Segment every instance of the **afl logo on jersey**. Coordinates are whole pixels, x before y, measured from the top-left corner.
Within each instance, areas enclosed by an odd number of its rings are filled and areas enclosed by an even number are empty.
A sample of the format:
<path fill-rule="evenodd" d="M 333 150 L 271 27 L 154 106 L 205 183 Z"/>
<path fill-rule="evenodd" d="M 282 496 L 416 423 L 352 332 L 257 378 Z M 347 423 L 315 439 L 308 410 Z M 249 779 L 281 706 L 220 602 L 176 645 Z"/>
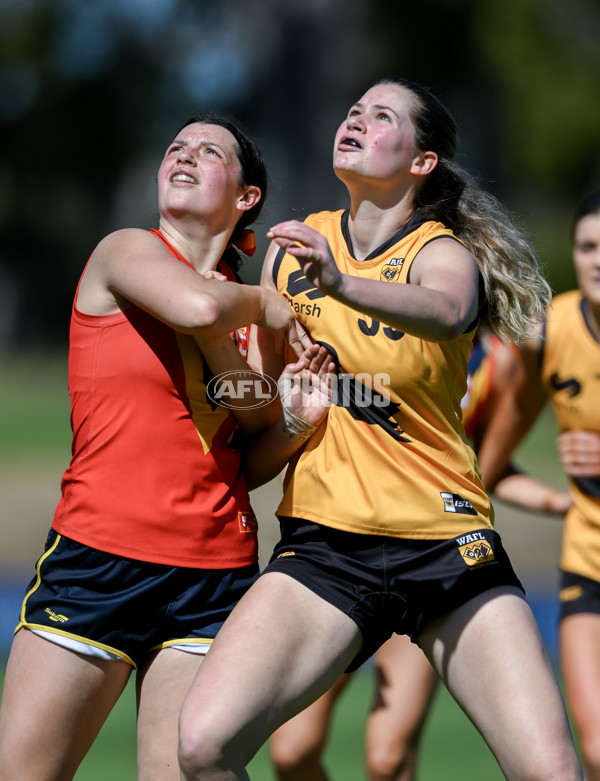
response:
<path fill-rule="evenodd" d="M 381 281 L 387 281 L 392 282 L 396 280 L 404 263 L 404 258 L 393 258 L 385 264 L 382 269 L 380 275 Z"/>

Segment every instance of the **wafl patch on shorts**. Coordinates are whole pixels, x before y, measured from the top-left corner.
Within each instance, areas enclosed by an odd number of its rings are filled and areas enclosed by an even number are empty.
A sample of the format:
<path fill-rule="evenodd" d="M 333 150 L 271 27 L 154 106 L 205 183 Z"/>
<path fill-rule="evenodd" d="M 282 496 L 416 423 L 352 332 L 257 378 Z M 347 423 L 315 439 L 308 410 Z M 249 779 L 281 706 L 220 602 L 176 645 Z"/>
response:
<path fill-rule="evenodd" d="M 471 567 L 478 565 L 487 564 L 495 560 L 493 548 L 481 532 L 476 532 L 460 536 L 455 539 L 459 547 L 459 551 L 466 564 Z"/>

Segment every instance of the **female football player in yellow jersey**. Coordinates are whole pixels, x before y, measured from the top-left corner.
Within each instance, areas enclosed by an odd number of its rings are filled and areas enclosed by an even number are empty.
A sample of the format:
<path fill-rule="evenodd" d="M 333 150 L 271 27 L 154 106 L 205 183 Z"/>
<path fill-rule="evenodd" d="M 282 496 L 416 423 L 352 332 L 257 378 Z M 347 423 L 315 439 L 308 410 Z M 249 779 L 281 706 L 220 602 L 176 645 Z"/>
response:
<path fill-rule="evenodd" d="M 516 352 L 520 367 L 517 378 L 503 398 L 482 452 L 482 471 L 492 487 L 507 459 L 530 427 L 549 398 L 560 430 L 558 443 L 561 460 L 569 477 L 573 505 L 566 515 L 560 564 L 561 577 L 559 627 L 561 664 L 566 688 L 567 699 L 578 735 L 589 781 L 600 781 L 600 346 L 600 191 L 584 199 L 576 210 L 573 229 L 573 258 L 579 289 L 555 296 L 545 326 L 540 326 L 538 338 L 527 341 Z"/>
<path fill-rule="evenodd" d="M 527 333 L 531 317 L 542 317 L 551 294 L 529 245 L 496 201 L 476 187 L 452 163 L 456 142 L 455 124 L 447 111 L 428 90 L 405 80 L 385 80 L 370 88 L 351 108 L 336 134 L 333 164 L 350 197 L 349 210 L 313 214 L 304 222 L 280 223 L 268 232 L 274 243 L 265 262 L 262 284 L 281 291 L 313 339 L 333 354 L 338 368 L 329 415 L 289 466 L 278 512 L 282 535 L 268 566 L 228 618 L 187 695 L 180 717 L 180 762 L 183 779 L 247 779 L 245 766 L 274 730 L 325 692 L 345 670 L 354 670 L 394 633 L 409 635 L 421 648 L 456 699 L 480 730 L 508 778 L 532 781 L 581 781 L 583 774 L 569 730 L 563 701 L 532 613 L 492 523 L 493 513 L 461 421 L 460 403 L 466 389 L 468 355 L 479 323 L 501 338 L 520 339 Z M 263 343 L 263 369 L 272 376 L 276 368 L 268 334 Z"/>
<path fill-rule="evenodd" d="M 375 691 L 366 726 L 365 757 L 367 776 L 370 781 L 414 781 L 417 768 L 418 746 L 429 708 L 439 679 L 423 652 L 405 635 L 394 634 L 377 652 L 374 657 Z M 322 759 L 327 740 L 333 710 L 351 675 L 345 673 L 325 694 L 303 711 L 276 730 L 270 741 L 271 756 L 278 781 L 325 781 L 328 777 Z M 468 390 L 462 401 L 464 429 L 476 451 L 483 440 L 490 420 L 505 389 L 511 380 L 515 369 L 515 363 L 511 346 L 502 344 L 497 338 L 483 332 L 477 336 L 469 358 Z M 494 494 L 505 501 L 532 511 L 564 515 L 572 502 L 569 494 L 518 470 L 510 463 L 496 485 Z"/>

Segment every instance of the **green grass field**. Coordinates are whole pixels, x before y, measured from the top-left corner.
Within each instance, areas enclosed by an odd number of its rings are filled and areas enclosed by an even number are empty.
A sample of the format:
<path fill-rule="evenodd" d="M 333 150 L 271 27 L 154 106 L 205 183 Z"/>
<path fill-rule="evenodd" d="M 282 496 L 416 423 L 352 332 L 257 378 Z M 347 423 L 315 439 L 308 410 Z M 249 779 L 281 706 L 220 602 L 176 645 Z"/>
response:
<path fill-rule="evenodd" d="M 27 466 L 30 461 L 66 464 L 69 451 L 68 409 L 65 356 L 39 356 L 4 361 L 0 381 L 0 463 Z M 419 781 L 492 781 L 504 778 L 485 743 L 444 688 L 440 687 L 424 732 L 420 756 Z M 372 694 L 373 678 L 367 668 L 357 674 L 344 693 L 336 711 L 325 759 L 333 781 L 362 781 L 365 777 L 363 766 L 363 737 L 365 720 Z M 135 777 L 135 700 L 133 687 L 130 683 L 77 774 L 76 781 L 133 781 Z M 530 466 L 533 473 L 558 482 L 562 479 L 556 460 L 554 446 L 555 429 L 551 416 L 546 413 L 518 454 L 519 462 Z M 267 750 L 264 746 L 248 768 L 253 781 L 272 781 L 274 777 L 269 762 Z M 5 562 L 11 553 L 5 550 L 3 554 Z M 0 658 L 0 676 L 5 667 Z"/>

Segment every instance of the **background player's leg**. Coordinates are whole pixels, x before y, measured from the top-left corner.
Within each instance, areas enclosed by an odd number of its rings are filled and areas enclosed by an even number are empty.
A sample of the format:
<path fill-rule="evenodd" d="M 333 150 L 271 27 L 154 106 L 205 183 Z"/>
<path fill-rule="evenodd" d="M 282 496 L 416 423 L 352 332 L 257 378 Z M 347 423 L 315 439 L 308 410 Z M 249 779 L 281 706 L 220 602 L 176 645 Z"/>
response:
<path fill-rule="evenodd" d="M 582 613 L 567 616 L 560 623 L 560 637 L 561 661 L 566 690 L 566 695 L 580 743 L 589 781 L 600 781 L 600 615 L 589 613 Z"/>
<path fill-rule="evenodd" d="M 333 710 L 338 699 L 352 676 L 344 673 L 321 697 L 283 725 L 271 736 L 270 747 L 271 756 L 279 781 L 327 781 L 328 777 L 321 763 L 322 754 L 326 744 Z"/>
<path fill-rule="evenodd" d="M 366 743 L 366 761 L 370 781 L 413 781 L 415 774 L 418 744 L 430 705 L 438 683 L 439 677 L 423 652 L 408 636 L 395 634 L 380 648 L 375 657 L 376 685 L 376 697 L 367 722 Z"/>

